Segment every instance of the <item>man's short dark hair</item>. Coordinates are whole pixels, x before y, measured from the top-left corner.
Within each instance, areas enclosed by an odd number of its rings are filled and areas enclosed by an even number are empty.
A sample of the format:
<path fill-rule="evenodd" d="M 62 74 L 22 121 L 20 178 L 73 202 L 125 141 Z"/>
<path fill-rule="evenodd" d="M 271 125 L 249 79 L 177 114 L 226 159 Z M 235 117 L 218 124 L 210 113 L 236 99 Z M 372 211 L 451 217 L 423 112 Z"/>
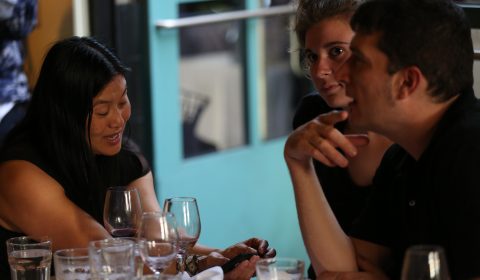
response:
<path fill-rule="evenodd" d="M 449 0 L 371 0 L 360 6 L 351 21 L 352 29 L 359 34 L 381 33 L 378 45 L 379 49 L 386 54 L 389 59 L 389 69 L 390 75 L 402 68 L 415 65 L 422 71 L 428 81 L 431 94 L 437 101 L 442 102 L 466 90 L 470 89 L 473 85 L 473 47 L 469 23 L 461 7 Z"/>

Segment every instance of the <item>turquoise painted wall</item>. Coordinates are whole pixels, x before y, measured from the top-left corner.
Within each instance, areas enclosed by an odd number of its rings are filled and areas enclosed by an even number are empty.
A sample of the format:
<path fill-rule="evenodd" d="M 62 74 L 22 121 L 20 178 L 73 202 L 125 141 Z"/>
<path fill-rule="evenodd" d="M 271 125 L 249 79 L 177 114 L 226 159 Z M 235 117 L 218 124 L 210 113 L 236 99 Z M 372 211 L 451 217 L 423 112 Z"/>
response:
<path fill-rule="evenodd" d="M 162 203 L 165 198 L 175 196 L 192 196 L 198 199 L 202 223 L 201 244 L 216 247 L 225 247 L 254 236 L 269 240 L 272 246 L 276 248 L 279 256 L 299 258 L 307 261 L 307 257 L 300 234 L 291 184 L 283 158 L 284 138 L 266 142 L 261 139 L 258 129 L 258 91 L 257 79 L 262 78 L 257 66 L 256 20 L 249 20 L 247 26 L 249 39 L 248 52 L 248 64 L 249 94 L 247 100 L 249 107 L 249 145 L 200 157 L 184 160 L 182 156 L 182 142 L 180 114 L 178 66 L 179 56 L 178 51 L 177 30 L 156 30 L 155 21 L 159 19 L 176 18 L 179 0 L 150 0 L 148 8 L 149 12 L 149 27 L 150 69 L 151 75 L 154 158 L 154 175 L 158 199 Z M 247 0 L 247 8 L 252 9 L 257 8 L 257 1 Z"/>

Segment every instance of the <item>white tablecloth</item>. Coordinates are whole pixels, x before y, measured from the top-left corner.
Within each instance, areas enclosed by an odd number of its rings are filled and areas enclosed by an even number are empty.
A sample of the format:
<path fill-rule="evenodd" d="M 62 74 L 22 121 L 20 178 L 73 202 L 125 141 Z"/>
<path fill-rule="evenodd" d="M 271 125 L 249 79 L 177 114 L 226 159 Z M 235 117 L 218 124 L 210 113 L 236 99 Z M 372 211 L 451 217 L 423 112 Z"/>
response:
<path fill-rule="evenodd" d="M 217 266 L 210 268 L 198 274 L 193 277 L 190 277 L 185 271 L 182 276 L 182 280 L 223 280 L 223 271 L 220 266 Z"/>

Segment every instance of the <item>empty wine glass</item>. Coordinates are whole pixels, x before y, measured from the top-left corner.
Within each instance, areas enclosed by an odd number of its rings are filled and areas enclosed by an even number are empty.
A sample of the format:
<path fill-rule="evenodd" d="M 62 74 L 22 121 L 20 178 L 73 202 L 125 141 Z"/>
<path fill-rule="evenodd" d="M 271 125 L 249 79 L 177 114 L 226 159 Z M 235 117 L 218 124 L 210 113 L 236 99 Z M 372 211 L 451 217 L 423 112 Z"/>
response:
<path fill-rule="evenodd" d="M 142 215 L 140 226 L 138 230 L 138 243 L 141 256 L 144 262 L 155 274 L 159 275 L 175 258 L 178 252 L 178 234 L 176 228 L 175 216 L 171 213 L 161 212 L 147 212 Z"/>
<path fill-rule="evenodd" d="M 446 257 L 443 249 L 441 246 L 433 245 L 415 245 L 408 249 L 405 255 L 402 271 L 402 280 L 424 280 L 428 279 L 443 280 L 450 280 Z"/>
<path fill-rule="evenodd" d="M 104 225 L 108 232 L 114 237 L 135 237 L 142 214 L 142 208 L 139 195 L 137 189 L 130 189 L 123 187 L 114 187 L 108 188 L 105 199 L 104 210 L 103 215 Z"/>
<path fill-rule="evenodd" d="M 185 270 L 185 260 L 189 250 L 193 247 L 199 238 L 201 230 L 201 227 L 199 211 L 196 199 L 191 197 L 176 197 L 166 199 L 164 203 L 164 211 L 172 213 L 175 215 L 177 224 L 177 229 L 179 236 L 179 249 L 177 261 L 177 269 L 182 272 Z"/>

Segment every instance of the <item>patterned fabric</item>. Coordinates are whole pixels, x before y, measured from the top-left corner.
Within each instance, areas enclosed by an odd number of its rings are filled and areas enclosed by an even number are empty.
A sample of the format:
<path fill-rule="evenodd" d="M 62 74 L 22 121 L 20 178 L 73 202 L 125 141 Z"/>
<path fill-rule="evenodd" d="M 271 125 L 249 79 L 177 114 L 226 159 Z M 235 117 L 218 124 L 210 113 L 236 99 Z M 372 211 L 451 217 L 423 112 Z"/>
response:
<path fill-rule="evenodd" d="M 37 21 L 37 0 L 0 0 L 0 103 L 23 101 L 29 99 L 27 78 L 23 70 L 24 56 L 24 48 L 23 41 L 36 25 Z"/>

